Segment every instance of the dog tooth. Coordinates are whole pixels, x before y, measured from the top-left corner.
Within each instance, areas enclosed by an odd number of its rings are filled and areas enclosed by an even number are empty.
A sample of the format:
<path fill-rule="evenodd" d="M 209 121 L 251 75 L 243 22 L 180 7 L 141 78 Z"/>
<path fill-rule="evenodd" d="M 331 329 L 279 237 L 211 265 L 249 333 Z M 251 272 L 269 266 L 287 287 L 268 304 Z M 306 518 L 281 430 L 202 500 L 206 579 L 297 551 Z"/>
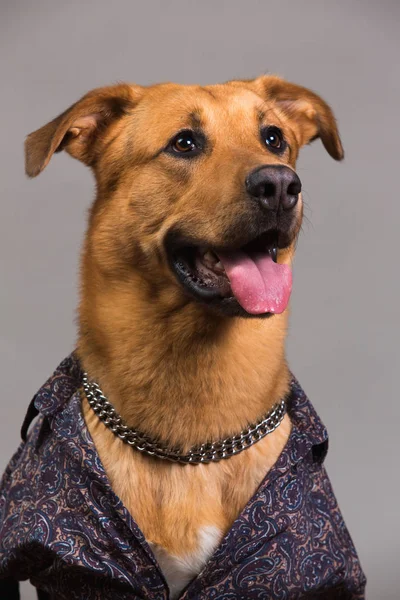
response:
<path fill-rule="evenodd" d="M 203 257 L 205 260 L 210 262 L 215 263 L 217 262 L 217 258 L 216 256 L 211 250 L 207 250 L 204 254 Z"/>

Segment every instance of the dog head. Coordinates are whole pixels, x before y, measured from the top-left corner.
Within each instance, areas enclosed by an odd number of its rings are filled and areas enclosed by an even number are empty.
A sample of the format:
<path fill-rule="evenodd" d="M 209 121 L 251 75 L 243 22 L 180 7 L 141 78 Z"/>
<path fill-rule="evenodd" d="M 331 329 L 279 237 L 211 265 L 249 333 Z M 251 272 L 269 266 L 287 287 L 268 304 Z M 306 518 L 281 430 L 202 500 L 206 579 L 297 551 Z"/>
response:
<path fill-rule="evenodd" d="M 26 143 L 26 171 L 29 176 L 36 176 L 45 168 L 54 152 L 64 150 L 93 169 L 97 184 L 97 197 L 92 209 L 86 248 L 98 270 L 110 281 L 133 279 L 148 299 L 167 294 L 172 305 L 178 301 L 193 302 L 224 315 L 261 317 L 283 312 L 288 304 L 291 288 L 291 262 L 302 218 L 301 182 L 295 171 L 296 160 L 301 146 L 319 137 L 329 154 L 336 160 L 343 159 L 343 151 L 334 117 L 328 105 L 313 92 L 274 76 L 263 76 L 251 81 L 237 81 L 201 87 L 164 84 L 146 87 L 124 84 L 93 90 L 57 118 L 28 136 Z"/>

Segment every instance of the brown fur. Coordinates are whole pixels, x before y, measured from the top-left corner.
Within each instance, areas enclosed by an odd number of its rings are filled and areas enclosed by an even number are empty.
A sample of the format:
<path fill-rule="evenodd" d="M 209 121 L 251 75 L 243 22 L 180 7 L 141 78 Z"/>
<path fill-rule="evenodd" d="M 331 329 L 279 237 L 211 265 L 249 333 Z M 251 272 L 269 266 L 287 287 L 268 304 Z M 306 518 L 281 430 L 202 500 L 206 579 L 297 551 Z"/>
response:
<path fill-rule="evenodd" d="M 206 87 L 163 84 L 146 88 L 124 84 L 92 91 L 54 121 L 26 138 L 26 169 L 31 177 L 42 171 L 54 152 L 63 149 L 93 168 L 97 184 L 97 195 L 91 213 L 82 259 L 78 352 L 84 368 L 96 380 L 129 425 L 181 448 L 234 434 L 263 415 L 288 389 L 289 373 L 285 358 L 285 338 L 289 311 L 266 320 L 221 317 L 189 298 L 175 279 L 167 263 L 163 243 L 167 232 L 175 225 L 211 245 L 234 239 L 248 208 L 242 188 L 246 174 L 261 164 L 288 164 L 294 169 L 300 146 L 320 136 L 326 149 L 337 161 L 344 156 L 333 114 L 327 104 L 314 93 L 274 76 L 264 76 L 252 81 L 236 81 Z M 240 455 L 216 464 L 184 467 L 143 456 L 121 442 L 99 422 L 83 398 L 83 407 L 86 421 L 112 485 L 150 542 L 158 543 L 170 553 L 180 555 L 195 550 L 198 529 L 203 525 L 214 525 L 225 533 L 278 457 L 291 433 L 288 416 L 276 431 Z M 203 156 L 194 162 L 179 161 L 161 151 L 176 131 L 201 125 L 207 132 L 210 142 Z M 259 120 L 281 127 L 291 148 L 280 157 L 267 152 L 258 135 Z M 279 262 L 291 263 L 303 208 L 299 201 L 292 246 L 279 254 Z"/>

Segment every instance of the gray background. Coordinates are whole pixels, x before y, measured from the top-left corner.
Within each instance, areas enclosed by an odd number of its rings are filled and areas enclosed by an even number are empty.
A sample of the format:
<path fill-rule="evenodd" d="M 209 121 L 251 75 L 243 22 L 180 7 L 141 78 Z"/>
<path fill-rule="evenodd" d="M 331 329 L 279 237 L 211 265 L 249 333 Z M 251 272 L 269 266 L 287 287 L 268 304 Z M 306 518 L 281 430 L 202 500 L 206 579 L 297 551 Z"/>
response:
<path fill-rule="evenodd" d="M 213 0 L 107 1 L 1 0 L 0 27 L 1 125 L 0 148 L 0 268 L 0 370 L 2 385 L 0 412 L 0 464 L 3 468 L 19 441 L 19 428 L 30 398 L 64 356 L 74 348 L 78 258 L 88 208 L 94 193 L 90 171 L 65 155 L 57 155 L 42 176 L 30 182 L 24 177 L 22 145 L 25 135 L 50 120 L 92 87 L 126 79 L 144 84 L 165 80 L 210 83 L 237 77 L 246 79 L 270 70 L 316 90 L 332 104 L 338 118 L 346 152 L 345 163 L 334 163 L 318 142 L 303 150 L 299 165 L 308 210 L 295 264 L 295 281 L 288 348 L 291 365 L 330 430 L 331 444 L 327 463 L 337 496 L 369 580 L 368 600 L 399 599 L 399 502 L 398 435 L 399 405 L 394 396 L 399 364 L 399 332 L 398 231 L 400 215 L 399 122 L 400 95 L 399 48 L 400 3 L 395 1 L 319 0 L 298 1 Z M 26 584 L 24 599 L 33 598 Z"/>

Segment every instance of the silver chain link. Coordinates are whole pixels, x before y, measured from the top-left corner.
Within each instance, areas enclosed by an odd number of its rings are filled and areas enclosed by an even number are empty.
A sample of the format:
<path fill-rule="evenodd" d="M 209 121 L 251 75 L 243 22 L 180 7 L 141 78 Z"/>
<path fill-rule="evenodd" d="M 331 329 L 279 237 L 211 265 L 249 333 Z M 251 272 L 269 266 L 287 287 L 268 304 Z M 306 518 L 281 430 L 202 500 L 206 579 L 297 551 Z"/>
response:
<path fill-rule="evenodd" d="M 222 459 L 228 458 L 241 452 L 274 431 L 280 424 L 286 412 L 286 398 L 275 404 L 262 420 L 241 431 L 238 435 L 211 443 L 207 443 L 193 447 L 184 455 L 179 449 L 171 449 L 161 443 L 154 442 L 146 435 L 128 427 L 95 382 L 90 382 L 87 373 L 83 373 L 83 387 L 90 406 L 101 421 L 117 436 L 124 442 L 139 451 L 158 458 L 174 462 L 194 465 L 203 463 L 216 462 Z"/>

